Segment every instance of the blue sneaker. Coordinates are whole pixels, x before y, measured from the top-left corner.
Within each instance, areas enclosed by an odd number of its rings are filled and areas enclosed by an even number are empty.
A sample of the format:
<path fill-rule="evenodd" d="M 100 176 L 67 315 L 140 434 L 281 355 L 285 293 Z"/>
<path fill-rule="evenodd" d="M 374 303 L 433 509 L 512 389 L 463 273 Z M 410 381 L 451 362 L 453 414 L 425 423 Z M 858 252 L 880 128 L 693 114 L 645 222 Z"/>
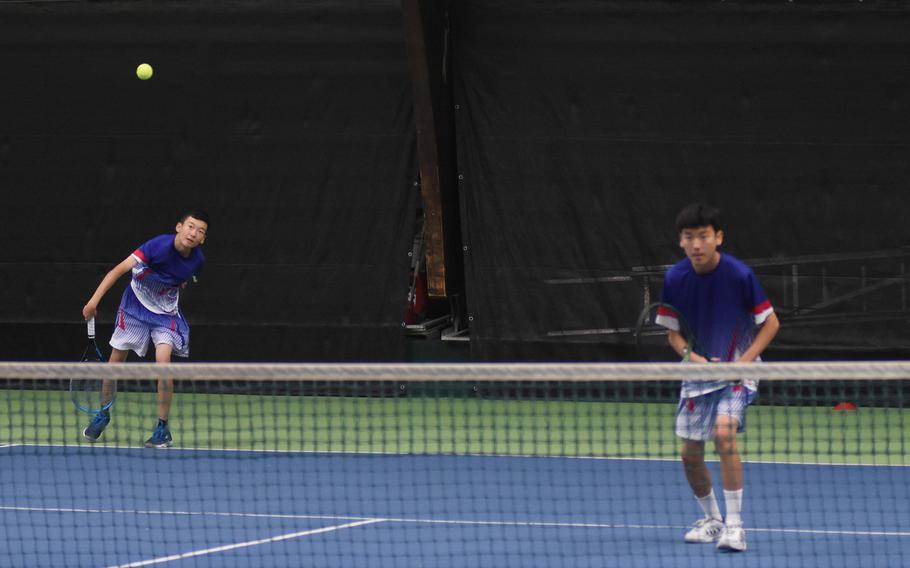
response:
<path fill-rule="evenodd" d="M 159 424 L 155 429 L 152 435 L 145 443 L 145 448 L 166 448 L 172 446 L 173 442 L 171 434 L 166 425 Z"/>
<path fill-rule="evenodd" d="M 101 412 L 98 412 L 93 418 L 91 422 L 83 431 L 83 435 L 89 442 L 96 442 L 99 438 L 110 421 L 111 419 L 110 414 Z"/>

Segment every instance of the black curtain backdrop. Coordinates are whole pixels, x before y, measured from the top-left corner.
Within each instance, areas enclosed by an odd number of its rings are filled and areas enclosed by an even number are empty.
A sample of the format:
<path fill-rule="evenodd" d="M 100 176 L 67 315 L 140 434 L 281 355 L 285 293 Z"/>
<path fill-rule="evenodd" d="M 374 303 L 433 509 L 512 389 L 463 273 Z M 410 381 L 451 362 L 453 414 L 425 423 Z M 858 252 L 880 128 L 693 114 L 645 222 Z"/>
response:
<path fill-rule="evenodd" d="M 277 0 L 261 2 L 187 1 L 0 3 L 0 189 L 3 193 L 0 308 L 1 358 L 70 359 L 79 356 L 84 335 L 79 312 L 105 273 L 146 239 L 173 230 L 180 211 L 196 204 L 212 213 L 212 222 L 204 251 L 209 261 L 198 283 L 185 291 L 181 302 L 192 327 L 192 360 L 385 360 L 405 358 L 406 348 L 399 326 L 407 292 L 409 258 L 417 196 L 411 92 L 399 4 L 395 0 L 302 2 Z M 102 302 L 99 336 L 106 341 L 120 295 L 128 280 L 125 276 Z M 138 81 L 134 69 L 143 61 L 155 67 L 152 80 Z"/>
<path fill-rule="evenodd" d="M 630 334 L 606 331 L 631 327 L 644 300 L 659 297 L 661 272 L 634 268 L 670 264 L 682 258 L 673 224 L 676 213 L 687 203 L 701 199 L 719 205 L 726 221 L 726 251 L 756 264 L 756 271 L 785 322 L 771 358 L 906 355 L 910 341 L 903 263 L 910 237 L 906 215 L 910 174 L 910 9 L 898 2 L 701 2 L 464 0 L 453 7 L 456 124 L 468 299 L 472 320 L 472 355 L 478 359 L 606 359 L 632 356 Z"/>

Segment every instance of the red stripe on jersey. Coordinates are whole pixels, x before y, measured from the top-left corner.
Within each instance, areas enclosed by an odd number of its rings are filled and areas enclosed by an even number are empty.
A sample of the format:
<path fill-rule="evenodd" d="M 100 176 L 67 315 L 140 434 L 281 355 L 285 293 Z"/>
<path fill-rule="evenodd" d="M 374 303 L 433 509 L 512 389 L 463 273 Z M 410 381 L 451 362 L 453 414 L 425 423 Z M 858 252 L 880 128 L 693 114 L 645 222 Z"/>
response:
<path fill-rule="evenodd" d="M 659 306 L 657 310 L 657 315 L 662 316 L 670 317 L 676 320 L 677 315 L 674 311 L 664 306 Z"/>
<path fill-rule="evenodd" d="M 739 339 L 738 332 L 734 332 L 727 350 L 726 356 L 724 360 L 726 362 L 731 362 L 735 360 L 736 347 Z"/>
<path fill-rule="evenodd" d="M 755 315 L 760 314 L 765 311 L 771 308 L 770 300 L 766 300 L 754 307 L 753 312 Z"/>
<path fill-rule="evenodd" d="M 147 263 L 147 260 L 144 254 L 140 249 L 136 249 L 132 254 L 140 259 L 143 263 Z"/>

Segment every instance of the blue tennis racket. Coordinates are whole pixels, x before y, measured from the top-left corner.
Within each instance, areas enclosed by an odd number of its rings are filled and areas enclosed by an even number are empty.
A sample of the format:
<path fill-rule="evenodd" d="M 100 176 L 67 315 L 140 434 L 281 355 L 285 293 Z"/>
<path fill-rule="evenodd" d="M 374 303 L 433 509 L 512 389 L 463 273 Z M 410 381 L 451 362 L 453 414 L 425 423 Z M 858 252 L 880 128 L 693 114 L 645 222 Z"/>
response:
<path fill-rule="evenodd" d="M 93 415 L 108 409 L 114 404 L 116 392 L 113 381 L 106 382 L 99 379 L 74 378 L 70 380 L 70 393 L 73 404 L 81 411 Z M 103 362 L 103 357 L 95 339 L 95 320 L 92 318 L 87 321 L 87 345 L 80 362 Z"/>

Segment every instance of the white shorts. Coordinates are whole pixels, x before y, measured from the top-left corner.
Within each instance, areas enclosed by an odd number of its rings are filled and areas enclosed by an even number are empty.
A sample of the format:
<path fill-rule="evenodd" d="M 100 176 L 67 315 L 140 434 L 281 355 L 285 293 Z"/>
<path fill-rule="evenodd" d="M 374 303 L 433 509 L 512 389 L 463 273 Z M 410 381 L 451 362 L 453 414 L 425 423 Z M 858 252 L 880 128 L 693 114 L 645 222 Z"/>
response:
<path fill-rule="evenodd" d="M 154 345 L 163 344 L 171 345 L 173 349 L 172 354 L 176 356 L 185 357 L 189 356 L 189 328 L 182 316 L 160 316 L 153 314 L 156 318 L 147 318 L 151 321 L 144 321 L 121 308 L 118 312 L 113 335 L 109 343 L 113 348 L 124 351 L 133 350 L 139 357 L 144 357 L 147 351 L 150 340 Z M 163 321 L 154 321 L 158 319 Z"/>
<path fill-rule="evenodd" d="M 745 415 L 746 409 L 757 397 L 757 391 L 748 388 L 738 384 L 731 384 L 722 389 L 692 398 L 681 398 L 677 409 L 676 426 L 676 435 L 681 438 L 694 441 L 706 441 L 714 438 L 714 429 L 718 415 L 730 416 L 738 422 L 737 432 L 742 432 L 745 428 Z"/>

